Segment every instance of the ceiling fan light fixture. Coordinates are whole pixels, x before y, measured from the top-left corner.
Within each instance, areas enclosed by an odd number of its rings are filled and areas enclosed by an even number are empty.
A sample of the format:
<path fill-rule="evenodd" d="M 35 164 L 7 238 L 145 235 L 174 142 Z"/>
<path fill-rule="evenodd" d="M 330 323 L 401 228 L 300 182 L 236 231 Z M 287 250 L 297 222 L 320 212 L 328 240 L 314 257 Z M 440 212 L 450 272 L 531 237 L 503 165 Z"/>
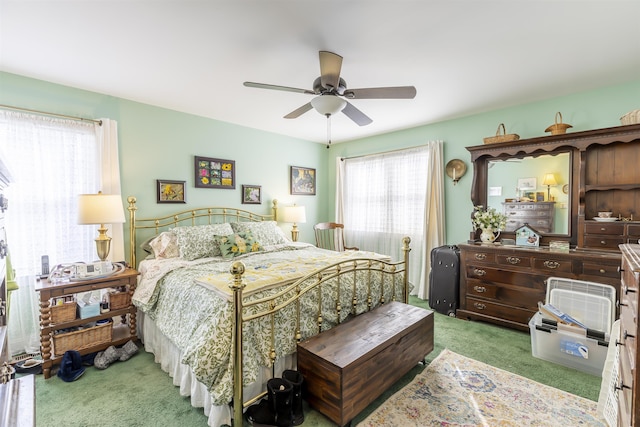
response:
<path fill-rule="evenodd" d="M 316 97 L 311 100 L 311 104 L 315 110 L 322 114 L 326 116 L 334 114 L 339 112 L 343 110 L 347 103 L 345 100 L 334 95 L 321 95 Z"/>

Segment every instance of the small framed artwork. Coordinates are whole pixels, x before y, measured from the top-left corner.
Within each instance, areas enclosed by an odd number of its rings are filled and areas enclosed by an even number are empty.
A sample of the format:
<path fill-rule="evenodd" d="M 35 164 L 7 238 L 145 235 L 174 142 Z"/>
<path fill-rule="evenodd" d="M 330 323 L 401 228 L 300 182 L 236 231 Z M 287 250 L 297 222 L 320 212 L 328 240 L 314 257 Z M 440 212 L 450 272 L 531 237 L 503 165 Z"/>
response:
<path fill-rule="evenodd" d="M 292 166 L 290 168 L 290 185 L 291 189 L 290 194 L 295 195 L 316 195 L 316 170 L 311 168 Z"/>
<path fill-rule="evenodd" d="M 235 161 L 204 157 L 195 156 L 195 187 L 206 188 L 235 189 Z"/>
<path fill-rule="evenodd" d="M 537 179 L 534 177 L 530 178 L 519 178 L 517 182 L 519 191 L 520 190 L 535 190 L 537 187 Z"/>
<path fill-rule="evenodd" d="M 186 194 L 185 181 L 161 180 L 157 180 L 157 203 L 186 203 Z"/>
<path fill-rule="evenodd" d="M 545 200 L 545 193 L 543 192 L 536 192 L 536 202 L 544 202 Z"/>
<path fill-rule="evenodd" d="M 261 186 L 255 185 L 242 185 L 242 204 L 261 204 Z"/>

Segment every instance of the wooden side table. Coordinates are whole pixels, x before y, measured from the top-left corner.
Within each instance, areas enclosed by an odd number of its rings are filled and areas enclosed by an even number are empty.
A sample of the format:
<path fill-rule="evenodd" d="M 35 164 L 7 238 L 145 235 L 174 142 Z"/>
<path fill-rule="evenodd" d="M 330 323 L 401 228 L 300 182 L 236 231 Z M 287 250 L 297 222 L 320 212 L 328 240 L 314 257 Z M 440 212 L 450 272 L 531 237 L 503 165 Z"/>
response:
<path fill-rule="evenodd" d="M 77 350 L 83 355 L 103 350 L 112 345 L 117 346 L 122 345 L 129 341 L 137 339 L 136 328 L 136 308 L 131 302 L 130 298 L 128 306 L 83 319 L 77 317 L 73 320 L 56 323 L 52 323 L 51 312 L 51 298 L 110 288 L 127 287 L 130 297 L 133 296 L 137 283 L 138 271 L 129 268 L 119 274 L 101 278 L 90 280 L 72 282 L 52 283 L 45 279 L 36 283 L 35 289 L 40 295 L 40 322 L 41 350 L 43 361 L 43 374 L 45 379 L 50 378 L 52 366 L 60 363 L 62 356 L 53 353 L 53 334 L 60 329 L 70 328 L 105 319 L 112 319 L 117 320 L 121 317 L 121 322 L 112 322 L 113 333 L 111 342 L 104 342 L 93 345 L 89 344 Z"/>

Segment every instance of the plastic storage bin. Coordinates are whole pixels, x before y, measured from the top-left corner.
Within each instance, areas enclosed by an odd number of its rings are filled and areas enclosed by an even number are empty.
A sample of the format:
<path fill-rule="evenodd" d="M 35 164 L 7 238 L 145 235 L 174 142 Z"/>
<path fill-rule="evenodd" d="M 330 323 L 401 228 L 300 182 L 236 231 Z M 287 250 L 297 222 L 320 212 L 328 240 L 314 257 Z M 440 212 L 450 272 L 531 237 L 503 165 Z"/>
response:
<path fill-rule="evenodd" d="M 534 357 L 583 371 L 601 377 L 606 358 L 609 341 L 609 335 L 615 316 L 615 290 L 612 286 L 589 282 L 558 278 L 550 278 L 547 282 L 547 302 L 585 324 L 588 329 L 560 324 L 558 326 L 555 321 L 543 317 L 539 311 L 529 322 L 532 351 Z"/>

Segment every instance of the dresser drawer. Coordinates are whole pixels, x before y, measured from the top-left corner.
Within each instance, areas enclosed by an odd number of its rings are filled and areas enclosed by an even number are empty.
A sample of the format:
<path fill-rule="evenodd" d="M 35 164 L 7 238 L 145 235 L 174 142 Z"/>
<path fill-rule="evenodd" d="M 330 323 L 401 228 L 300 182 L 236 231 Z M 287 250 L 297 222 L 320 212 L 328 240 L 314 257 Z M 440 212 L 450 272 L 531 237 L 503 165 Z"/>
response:
<path fill-rule="evenodd" d="M 476 279 L 485 282 L 509 284 L 516 290 L 523 289 L 536 289 L 547 290 L 544 281 L 545 276 L 534 275 L 527 271 L 511 271 L 492 268 L 475 264 L 477 265 L 467 265 L 465 273 L 468 279 Z"/>
<path fill-rule="evenodd" d="M 596 276 L 618 279 L 620 278 L 620 274 L 618 270 L 619 266 L 618 265 L 614 265 L 598 264 L 590 262 L 583 262 L 583 275 Z"/>
<path fill-rule="evenodd" d="M 620 354 L 625 353 L 630 362 L 631 366 L 636 366 L 637 346 L 637 339 L 636 335 L 637 327 L 637 319 L 632 319 L 625 313 L 621 318 L 619 343 L 621 343 Z M 626 307 L 622 307 L 623 310 Z"/>
<path fill-rule="evenodd" d="M 619 371 L 620 380 L 616 386 L 618 391 L 619 409 L 619 420 L 623 422 L 618 425 L 627 426 L 632 426 L 630 419 L 634 409 L 633 394 L 633 379 L 632 368 L 629 360 L 627 356 L 624 352 L 620 352 L 619 364 L 620 362 Z"/>
<path fill-rule="evenodd" d="M 533 261 L 534 268 L 542 271 L 547 272 L 551 275 L 558 273 L 573 273 L 573 263 L 569 260 L 565 260 L 553 258 L 541 257 L 536 257 Z"/>
<path fill-rule="evenodd" d="M 586 222 L 586 233 L 589 234 L 617 235 L 620 236 L 624 234 L 624 223 L 608 223 L 590 222 Z"/>
<path fill-rule="evenodd" d="M 535 315 L 536 311 L 529 310 L 505 305 L 471 297 L 466 297 L 466 310 L 469 311 L 487 316 L 499 318 L 523 324 L 528 324 L 529 320 Z"/>
<path fill-rule="evenodd" d="M 625 243 L 625 239 L 621 237 L 613 237 L 601 235 L 602 236 L 591 236 L 587 235 L 585 239 L 585 246 L 592 248 L 613 249 L 618 249 L 619 244 Z"/>
<path fill-rule="evenodd" d="M 630 237 L 640 238 L 640 224 L 629 224 L 628 226 L 627 233 Z M 638 240 L 634 240 L 630 243 L 638 243 Z"/>
<path fill-rule="evenodd" d="M 521 308 L 537 311 L 537 301 L 544 301 L 546 293 L 544 289 L 536 289 L 516 287 L 509 285 L 494 284 L 475 280 L 468 280 L 466 288 L 466 293 L 468 297 L 483 299 L 513 307 Z"/>

